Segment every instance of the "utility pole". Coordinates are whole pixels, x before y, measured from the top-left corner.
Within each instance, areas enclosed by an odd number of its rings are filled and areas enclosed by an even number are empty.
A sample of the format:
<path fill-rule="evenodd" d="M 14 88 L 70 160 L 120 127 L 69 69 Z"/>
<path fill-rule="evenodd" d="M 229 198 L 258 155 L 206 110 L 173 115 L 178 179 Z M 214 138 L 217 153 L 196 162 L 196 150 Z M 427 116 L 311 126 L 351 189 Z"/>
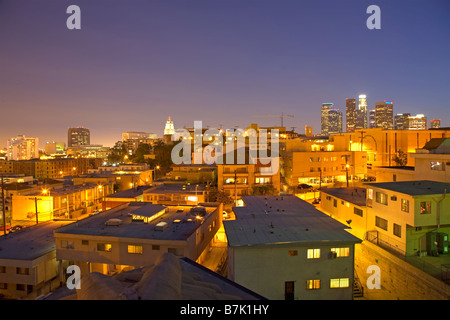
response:
<path fill-rule="evenodd" d="M 3 223 L 4 233 L 6 236 L 6 212 L 5 203 L 4 186 L 4 176 L 2 173 L 1 177 L 2 183 L 1 181 L 2 193 L 2 203 L 3 209 L 2 207 L 3 215 Z"/>
<path fill-rule="evenodd" d="M 35 205 L 36 219 L 36 224 L 38 224 L 38 209 L 37 200 L 38 200 L 36 196 L 35 199 Z"/>
<path fill-rule="evenodd" d="M 235 205 L 237 208 L 237 169 L 235 169 L 235 177 L 234 181 L 235 185 Z"/>

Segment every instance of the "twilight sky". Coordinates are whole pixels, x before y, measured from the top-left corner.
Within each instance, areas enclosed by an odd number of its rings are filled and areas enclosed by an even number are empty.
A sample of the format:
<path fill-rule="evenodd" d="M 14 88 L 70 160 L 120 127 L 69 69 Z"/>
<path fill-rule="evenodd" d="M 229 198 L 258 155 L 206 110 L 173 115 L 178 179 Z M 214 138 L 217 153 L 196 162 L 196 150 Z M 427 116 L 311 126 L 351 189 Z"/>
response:
<path fill-rule="evenodd" d="M 91 129 L 91 143 L 112 146 L 125 131 L 145 131 L 162 135 L 165 121 L 171 115 L 176 127 L 193 126 L 195 120 L 202 120 L 205 127 L 246 128 L 251 122 L 263 125 L 280 125 L 280 118 L 260 116 L 290 114 L 296 117 L 283 119 L 285 126 L 303 134 L 305 125 L 313 126 L 315 134 L 320 132 L 320 107 L 323 102 L 332 102 L 345 114 L 345 98 L 356 98 L 360 94 L 367 94 L 369 110 L 375 107 L 375 102 L 385 100 L 394 101 L 394 113 L 423 113 L 430 119 L 440 118 L 442 126 L 450 126 L 450 0 L 147 0 L 0 0 L 0 106 L 2 122 L 0 129 L 0 147 L 5 147 L 8 138 L 21 134 L 39 138 L 41 148 L 46 141 L 61 141 L 67 143 L 67 128 L 73 126 L 83 126 Z M 66 29 L 67 7 L 73 3 L 81 7 L 81 30 Z M 370 30 L 366 28 L 367 6 L 375 4 L 381 8 L 381 30 Z"/>

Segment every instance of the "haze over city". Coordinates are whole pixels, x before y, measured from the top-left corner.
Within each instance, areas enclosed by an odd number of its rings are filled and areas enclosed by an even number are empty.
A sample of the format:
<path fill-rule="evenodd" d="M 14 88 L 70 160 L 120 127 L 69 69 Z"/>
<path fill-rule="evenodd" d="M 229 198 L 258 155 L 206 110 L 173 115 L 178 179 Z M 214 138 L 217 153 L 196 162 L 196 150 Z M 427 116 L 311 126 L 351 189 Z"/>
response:
<path fill-rule="evenodd" d="M 41 145 L 47 141 L 67 141 L 68 127 L 83 126 L 91 129 L 91 143 L 111 146 L 121 138 L 121 132 L 133 130 L 151 132 L 161 136 L 168 116 L 172 117 L 176 127 L 193 126 L 194 120 L 201 120 L 205 126 L 233 128 L 237 126 L 244 128 L 253 123 L 264 125 L 279 125 L 280 118 L 262 116 L 288 114 L 296 116 L 284 119 L 284 126 L 303 133 L 305 125 L 313 126 L 315 134 L 320 132 L 320 108 L 322 103 L 331 102 L 345 114 L 345 98 L 357 98 L 359 94 L 367 94 L 368 108 L 373 108 L 376 101 L 394 101 L 394 112 L 424 113 L 429 119 L 440 118 L 442 127 L 448 126 L 449 118 L 445 101 L 449 101 L 450 43 L 448 39 L 450 3 L 445 0 L 425 1 L 375 1 L 381 7 L 381 30 L 368 30 L 366 9 L 373 1 L 275 1 L 271 0 L 191 1 L 75 1 L 81 9 L 81 30 L 68 30 L 66 26 L 68 2 L 52 0 L 33 2 L 7 0 L 0 2 L 0 108 L 6 113 L 0 134 L 0 146 L 5 147 L 8 139 L 19 134 L 38 137 Z"/>

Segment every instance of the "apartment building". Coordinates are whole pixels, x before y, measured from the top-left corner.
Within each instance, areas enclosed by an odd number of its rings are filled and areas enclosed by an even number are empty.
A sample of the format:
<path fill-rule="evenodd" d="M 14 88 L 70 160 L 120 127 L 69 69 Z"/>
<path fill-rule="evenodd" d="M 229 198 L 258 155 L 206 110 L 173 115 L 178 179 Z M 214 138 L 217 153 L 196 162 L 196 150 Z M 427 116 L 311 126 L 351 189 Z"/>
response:
<path fill-rule="evenodd" d="M 448 253 L 448 235 L 450 231 L 450 197 L 446 195 L 450 187 L 450 183 L 424 180 L 391 182 L 379 183 L 366 183 L 367 191 L 367 239 L 384 244 L 404 255 L 419 255 L 423 254 L 436 255 L 443 253 Z M 431 240 L 433 236 L 435 240 Z"/>
<path fill-rule="evenodd" d="M 164 183 L 162 184 L 156 185 L 148 189 L 143 192 L 143 201 L 156 204 L 171 205 L 198 205 L 199 203 L 203 203 L 207 201 L 207 187 L 203 184 L 194 184 L 172 183 Z"/>
<path fill-rule="evenodd" d="M 179 257 L 186 257 L 199 263 L 203 260 L 213 239 L 222 222 L 222 205 L 210 207 L 202 207 L 192 210 L 193 207 L 181 206 L 165 206 L 142 202 L 130 202 L 55 230 L 54 234 L 56 241 L 56 258 L 64 262 L 71 261 L 80 267 L 82 275 L 94 271 L 106 274 L 113 274 L 126 268 L 131 269 L 144 266 L 152 265 L 161 254 L 169 252 Z"/>
<path fill-rule="evenodd" d="M 0 297 L 7 299 L 32 299 L 50 292 L 60 286 L 59 275 L 59 263 L 56 258 L 55 241 L 53 235 L 53 230 L 57 228 L 68 224 L 69 222 L 49 222 L 25 228 L 19 231 L 0 237 Z"/>
<path fill-rule="evenodd" d="M 30 192 L 25 195 L 12 195 L 12 218 L 15 220 L 31 220 L 40 222 L 55 219 L 78 219 L 81 215 L 92 213 L 100 209 L 103 198 L 114 193 L 113 183 L 98 184 L 90 183 L 64 186 L 57 188 L 49 188 L 42 186 L 40 190 Z"/>
<path fill-rule="evenodd" d="M 245 206 L 233 208 L 237 219 L 223 221 L 228 243 L 228 277 L 239 284 L 272 300 L 346 299 L 353 300 L 354 262 L 354 246 L 362 241 L 346 231 L 346 226 L 314 208 L 311 204 L 292 196 L 243 196 Z"/>

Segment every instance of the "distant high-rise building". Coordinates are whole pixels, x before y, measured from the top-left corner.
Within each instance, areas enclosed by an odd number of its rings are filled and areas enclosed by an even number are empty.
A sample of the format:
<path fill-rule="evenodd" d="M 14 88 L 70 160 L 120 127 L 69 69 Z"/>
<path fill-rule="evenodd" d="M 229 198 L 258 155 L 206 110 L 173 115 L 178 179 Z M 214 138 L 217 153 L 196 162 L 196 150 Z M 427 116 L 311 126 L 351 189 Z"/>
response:
<path fill-rule="evenodd" d="M 68 131 L 68 147 L 81 146 L 86 145 L 90 145 L 90 131 L 88 128 L 80 127 L 77 127 L 73 128 L 69 128 Z"/>
<path fill-rule="evenodd" d="M 335 133 L 341 133 L 342 131 L 342 116 L 343 118 L 342 112 L 336 109 L 333 109 L 328 111 L 328 134 Z"/>
<path fill-rule="evenodd" d="M 380 102 L 377 102 L 376 105 L 375 111 L 376 127 L 378 128 L 389 129 L 393 129 L 393 102 L 391 101 L 384 101 Z"/>
<path fill-rule="evenodd" d="M 174 125 L 173 121 L 172 121 L 170 116 L 169 116 L 167 121 L 166 122 L 164 130 L 164 135 L 173 135 L 175 132 Z"/>
<path fill-rule="evenodd" d="M 394 129 L 397 130 L 404 130 L 408 129 L 408 118 L 410 115 L 410 113 L 399 113 L 401 114 L 396 114 L 394 118 Z"/>
<path fill-rule="evenodd" d="M 328 135 L 328 121 L 329 117 L 328 116 L 328 112 L 333 109 L 334 104 L 332 103 L 323 103 L 321 109 L 321 134 L 324 135 Z"/>
<path fill-rule="evenodd" d="M 63 142 L 46 142 L 44 150 L 46 155 L 59 154 L 63 154 L 65 150 L 65 143 Z"/>
<path fill-rule="evenodd" d="M 427 128 L 427 118 L 422 114 L 418 114 L 415 116 L 409 116 L 408 119 L 408 130 L 426 130 Z"/>
<path fill-rule="evenodd" d="M 434 120 L 430 120 L 430 128 L 440 128 L 440 119 L 432 119 Z"/>
<path fill-rule="evenodd" d="M 347 98 L 346 101 L 346 131 L 349 132 L 353 132 L 355 131 L 356 111 L 356 100 Z"/>
<path fill-rule="evenodd" d="M 355 129 L 364 129 L 368 127 L 368 119 L 367 102 L 366 95 L 359 95 L 358 106 L 356 110 L 355 125 Z"/>
<path fill-rule="evenodd" d="M 135 139 L 144 140 L 153 139 L 157 139 L 157 138 L 156 134 L 143 132 L 124 132 L 126 133 L 122 133 L 122 141 L 125 141 L 129 139 Z"/>
<path fill-rule="evenodd" d="M 370 110 L 369 111 L 369 128 L 376 128 L 376 110 L 374 109 Z"/>
<path fill-rule="evenodd" d="M 305 136 L 310 137 L 314 136 L 313 135 L 313 128 L 307 125 L 305 125 Z"/>
<path fill-rule="evenodd" d="M 39 153 L 38 138 L 34 138 L 26 137 L 22 135 L 17 136 L 17 137 L 9 139 L 7 143 L 8 149 L 8 160 L 28 160 L 36 158 L 39 158 Z"/>

